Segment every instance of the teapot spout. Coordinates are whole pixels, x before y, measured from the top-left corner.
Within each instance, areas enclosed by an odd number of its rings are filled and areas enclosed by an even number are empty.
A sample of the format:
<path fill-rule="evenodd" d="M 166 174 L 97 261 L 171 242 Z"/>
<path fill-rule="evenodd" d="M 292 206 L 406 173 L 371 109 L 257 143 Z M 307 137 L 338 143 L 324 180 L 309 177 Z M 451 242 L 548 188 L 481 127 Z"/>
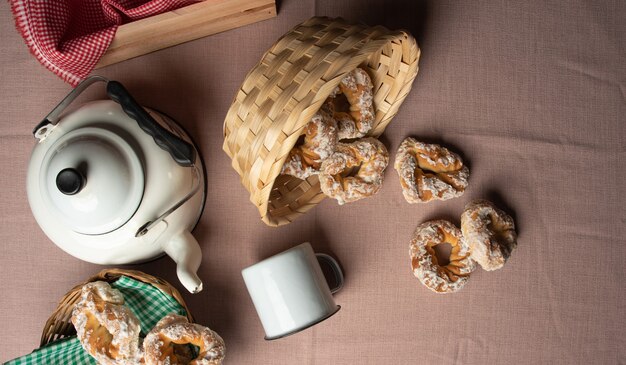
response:
<path fill-rule="evenodd" d="M 195 294 L 202 290 L 202 280 L 197 276 L 197 271 L 200 265 L 202 257 L 201 250 L 197 241 L 189 231 L 185 230 L 172 238 L 169 242 L 165 244 L 164 250 L 177 264 L 177 276 L 184 287 L 190 292 Z"/>

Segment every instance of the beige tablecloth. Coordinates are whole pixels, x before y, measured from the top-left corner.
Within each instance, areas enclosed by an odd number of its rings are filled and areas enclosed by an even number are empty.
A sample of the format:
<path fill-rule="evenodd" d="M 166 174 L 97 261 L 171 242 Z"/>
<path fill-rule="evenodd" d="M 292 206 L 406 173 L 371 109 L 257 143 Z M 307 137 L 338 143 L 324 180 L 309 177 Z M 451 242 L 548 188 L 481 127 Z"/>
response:
<path fill-rule="evenodd" d="M 441 1 L 383 1 L 281 0 L 277 18 L 147 55 L 100 70 L 103 75 L 122 81 L 141 103 L 161 109 L 176 118 L 198 141 L 208 171 L 208 201 L 195 235 L 204 249 L 201 273 L 206 289 L 199 295 L 184 294 L 197 320 L 220 332 L 227 344 L 229 364 L 265 364 L 568 363 L 626 363 L 626 197 L 626 3 L 622 1 L 587 2 L 583 1 L 465 2 Z M 222 119 L 245 74 L 275 40 L 294 25 L 314 15 L 342 16 L 350 20 L 409 29 L 423 48 L 419 74 L 412 91 L 382 139 L 393 153 L 403 138 L 409 135 L 446 144 L 462 153 L 471 169 L 470 189 L 460 199 L 411 206 L 404 201 L 395 171 L 388 168 L 383 190 L 373 198 L 340 207 L 329 199 L 289 226 L 271 228 L 263 225 L 222 148 Z M 0 20 L 0 203 L 0 241 L 3 247 L 0 259 L 0 362 L 29 352 L 37 346 L 43 325 L 60 297 L 77 282 L 102 269 L 98 266 L 78 261 L 53 245 L 36 225 L 28 206 L 25 189 L 26 168 L 33 143 L 31 129 L 70 90 L 67 85 L 36 62 L 14 28 L 8 4 L 2 1 Z M 465 289 L 453 295 L 436 295 L 423 287 L 411 273 L 407 244 L 416 225 L 424 220 L 443 217 L 458 222 L 463 205 L 473 198 L 490 198 L 514 214 L 519 228 L 519 245 L 504 269 L 494 272 L 476 271 Z M 239 271 L 259 259 L 308 239 L 316 250 L 334 253 L 345 269 L 346 285 L 335 297 L 342 308 L 337 315 L 313 328 L 282 340 L 267 343 Z M 163 277 L 178 285 L 172 261 L 164 258 L 135 268 Z"/>

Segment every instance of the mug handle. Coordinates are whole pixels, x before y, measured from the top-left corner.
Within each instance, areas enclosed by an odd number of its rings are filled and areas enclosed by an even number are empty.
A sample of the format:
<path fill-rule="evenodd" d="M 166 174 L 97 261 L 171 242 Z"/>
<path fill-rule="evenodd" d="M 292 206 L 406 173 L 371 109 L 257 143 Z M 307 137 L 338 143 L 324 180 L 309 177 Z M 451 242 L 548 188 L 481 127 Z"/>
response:
<path fill-rule="evenodd" d="M 337 292 L 343 287 L 344 283 L 344 276 L 342 271 L 337 261 L 331 256 L 326 254 L 320 253 L 315 253 L 316 257 L 317 257 L 318 261 L 323 261 L 327 263 L 331 268 L 335 277 L 337 284 L 332 288 L 330 288 L 331 294 L 335 294 Z"/>

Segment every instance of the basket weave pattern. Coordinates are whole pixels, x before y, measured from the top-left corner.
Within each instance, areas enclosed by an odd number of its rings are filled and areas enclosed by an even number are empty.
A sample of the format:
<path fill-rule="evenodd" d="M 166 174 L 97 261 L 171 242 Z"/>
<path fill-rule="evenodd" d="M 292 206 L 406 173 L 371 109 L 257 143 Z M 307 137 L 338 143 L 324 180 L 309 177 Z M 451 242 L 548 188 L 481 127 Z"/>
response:
<path fill-rule="evenodd" d="M 116 269 L 106 269 L 71 289 L 60 301 L 57 308 L 49 318 L 44 327 L 40 343 L 40 347 L 59 339 L 71 336 L 77 334 L 71 322 L 72 312 L 76 303 L 80 300 L 82 287 L 89 282 L 98 281 L 105 281 L 111 283 L 115 281 L 122 275 L 153 286 L 165 293 L 172 296 L 182 305 L 186 312 L 190 322 L 194 321 L 181 295 L 175 288 L 165 281 L 159 278 L 144 273 L 139 271 Z"/>
<path fill-rule="evenodd" d="M 276 42 L 265 54 L 260 62 L 248 73 L 227 114 L 224 124 L 224 150 L 232 160 L 232 166 L 239 173 L 242 183 L 250 193 L 250 199 L 257 207 L 264 223 L 273 226 L 287 224 L 313 207 L 325 197 L 321 192 L 318 179 L 315 175 L 303 180 L 279 174 L 289 151 L 293 148 L 306 125 L 347 73 L 359 66 L 364 68 L 372 79 L 374 89 L 375 123 L 368 136 L 379 136 L 395 115 L 409 92 L 417 74 L 420 51 L 413 37 L 404 31 L 392 31 L 380 26 L 351 25 L 340 19 L 314 17 L 297 26 Z"/>

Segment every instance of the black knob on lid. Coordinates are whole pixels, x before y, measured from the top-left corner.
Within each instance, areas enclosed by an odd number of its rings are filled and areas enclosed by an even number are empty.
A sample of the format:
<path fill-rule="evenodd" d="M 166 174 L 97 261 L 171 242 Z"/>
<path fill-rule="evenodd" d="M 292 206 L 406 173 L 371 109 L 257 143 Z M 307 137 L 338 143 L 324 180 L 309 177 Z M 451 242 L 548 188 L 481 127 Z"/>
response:
<path fill-rule="evenodd" d="M 69 195 L 73 195 L 77 193 L 82 189 L 84 185 L 85 179 L 80 172 L 73 168 L 66 168 L 59 172 L 56 178 L 56 185 L 59 190 L 64 194 Z"/>

